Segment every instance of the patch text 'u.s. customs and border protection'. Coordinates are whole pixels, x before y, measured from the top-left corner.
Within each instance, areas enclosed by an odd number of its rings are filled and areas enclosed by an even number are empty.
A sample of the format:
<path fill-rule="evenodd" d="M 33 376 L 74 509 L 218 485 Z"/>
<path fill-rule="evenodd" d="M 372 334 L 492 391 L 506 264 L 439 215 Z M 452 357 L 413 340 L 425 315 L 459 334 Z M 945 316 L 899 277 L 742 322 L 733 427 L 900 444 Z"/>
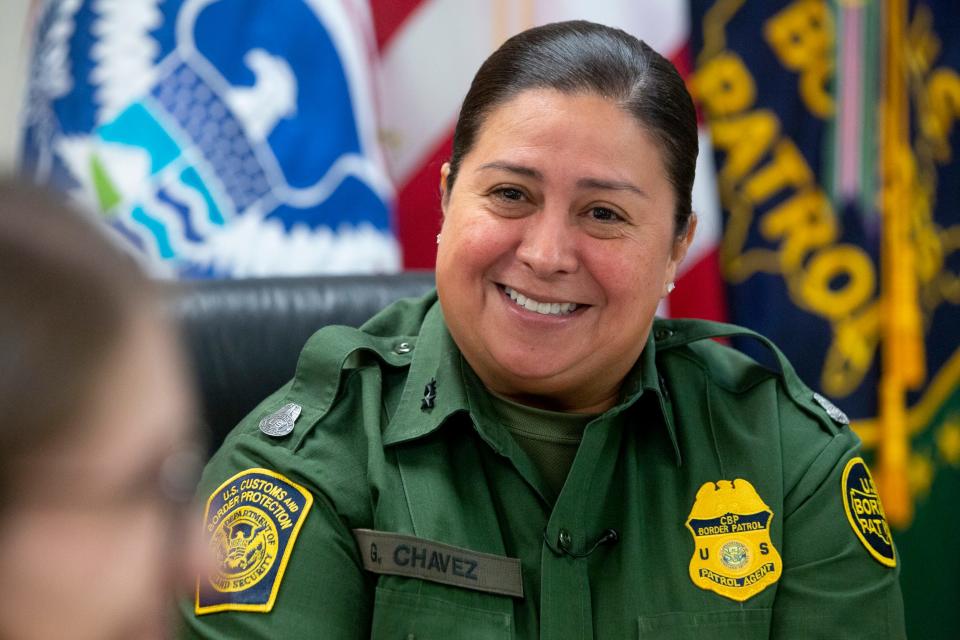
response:
<path fill-rule="evenodd" d="M 213 491 L 207 503 L 204 518 L 205 532 L 211 553 L 217 564 L 208 576 L 197 578 L 195 613 L 199 615 L 223 611 L 269 612 L 273 607 L 294 544 L 313 502 L 313 497 L 308 490 L 278 473 L 264 468 L 251 468 L 234 475 Z"/>

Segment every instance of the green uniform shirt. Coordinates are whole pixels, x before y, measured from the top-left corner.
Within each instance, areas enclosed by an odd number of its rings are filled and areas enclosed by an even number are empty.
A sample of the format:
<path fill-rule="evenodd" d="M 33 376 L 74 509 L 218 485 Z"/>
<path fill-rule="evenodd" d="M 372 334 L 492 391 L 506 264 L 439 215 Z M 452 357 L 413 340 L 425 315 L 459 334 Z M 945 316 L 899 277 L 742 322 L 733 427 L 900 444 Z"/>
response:
<path fill-rule="evenodd" d="M 579 447 L 585 426 L 597 416 L 544 410 L 519 404 L 490 393 L 488 397 L 502 425 L 508 429 L 522 449 L 530 458 L 549 490 L 548 502 L 552 505 L 562 488 Z"/>
<path fill-rule="evenodd" d="M 209 502 L 204 524 L 220 562 L 217 576 L 200 578 L 197 600 L 183 604 L 186 638 L 575 638 L 903 638 L 902 603 L 893 551 L 868 472 L 858 460 L 859 441 L 828 402 L 818 402 L 778 353 L 783 371 L 772 372 L 708 337 L 749 331 L 702 321 L 657 321 L 640 359 L 622 386 L 620 403 L 588 423 L 566 480 L 555 501 L 533 464 L 500 421 L 489 396 L 452 342 L 434 293 L 421 300 L 397 302 L 359 329 L 327 327 L 315 334 L 303 349 L 294 379 L 261 404 L 231 434 L 205 470 L 200 489 Z M 523 597 L 473 589 L 478 573 L 497 587 L 513 584 L 477 553 L 519 559 Z M 290 402 L 302 408 L 291 434 L 266 436 L 257 425 Z M 387 545 L 357 544 L 356 528 L 409 535 L 390 555 Z M 421 578 L 374 572 L 391 563 L 419 567 Z M 440 552 L 425 540 L 447 544 Z"/>

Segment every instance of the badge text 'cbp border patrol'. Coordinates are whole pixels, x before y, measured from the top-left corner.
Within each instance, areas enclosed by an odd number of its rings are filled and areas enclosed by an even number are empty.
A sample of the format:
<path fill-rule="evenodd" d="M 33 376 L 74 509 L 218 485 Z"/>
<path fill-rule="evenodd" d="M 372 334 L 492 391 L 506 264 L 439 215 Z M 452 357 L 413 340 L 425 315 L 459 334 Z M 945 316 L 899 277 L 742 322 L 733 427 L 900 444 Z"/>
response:
<path fill-rule="evenodd" d="M 738 479 L 704 483 L 698 491 L 695 502 L 685 524 L 694 538 L 694 551 L 689 564 L 689 576 L 696 586 L 741 603 L 759 593 L 779 579 L 782 571 L 782 560 L 771 539 L 770 530 L 773 513 L 748 480 Z"/>

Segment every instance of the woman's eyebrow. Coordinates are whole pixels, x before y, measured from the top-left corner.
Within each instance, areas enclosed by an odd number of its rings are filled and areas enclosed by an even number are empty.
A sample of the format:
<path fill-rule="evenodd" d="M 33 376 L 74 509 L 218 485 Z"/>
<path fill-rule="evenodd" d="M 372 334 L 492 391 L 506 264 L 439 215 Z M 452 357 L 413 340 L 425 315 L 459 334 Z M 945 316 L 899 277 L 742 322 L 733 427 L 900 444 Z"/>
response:
<path fill-rule="evenodd" d="M 604 190 L 627 191 L 633 192 L 646 199 L 650 199 L 649 194 L 640 188 L 630 182 L 592 178 L 582 178 L 577 181 L 577 187 L 583 189 L 599 189 Z"/>
<path fill-rule="evenodd" d="M 587 177 L 577 180 L 576 186 L 581 189 L 594 189 L 620 191 L 630 191 L 646 199 L 650 198 L 649 194 L 630 182 Z M 495 170 L 508 172 L 540 180 L 544 179 L 542 174 L 537 170 L 530 167 L 499 161 L 493 161 L 481 165 L 478 170 Z"/>
<path fill-rule="evenodd" d="M 533 178 L 538 180 L 542 180 L 542 174 L 538 171 L 532 168 L 521 165 L 518 165 L 505 162 L 494 161 L 481 165 L 478 170 L 499 170 L 517 174 Z"/>

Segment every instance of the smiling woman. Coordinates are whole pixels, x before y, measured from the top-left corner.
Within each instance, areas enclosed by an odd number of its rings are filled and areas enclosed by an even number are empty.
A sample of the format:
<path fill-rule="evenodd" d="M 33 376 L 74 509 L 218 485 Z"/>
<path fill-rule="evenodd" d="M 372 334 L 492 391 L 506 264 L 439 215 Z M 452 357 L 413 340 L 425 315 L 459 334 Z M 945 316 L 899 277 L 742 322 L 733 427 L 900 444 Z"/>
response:
<path fill-rule="evenodd" d="M 462 638 L 766 638 L 903 637 L 903 622 L 894 548 L 880 536 L 865 536 L 846 497 L 868 473 L 843 414 L 805 387 L 776 348 L 760 336 L 726 324 L 653 318 L 659 301 L 667 295 L 697 226 L 690 204 L 697 145 L 695 108 L 676 70 L 650 47 L 621 31 L 584 21 L 535 28 L 509 39 L 479 70 L 461 108 L 451 159 L 440 171 L 444 223 L 438 239 L 437 293 L 392 305 L 359 329 L 321 329 L 304 348 L 295 377 L 240 424 L 210 463 L 200 487 L 209 500 L 204 523 L 222 562 L 213 575 L 200 577 L 196 598 L 184 607 L 189 637 Z M 294 498 L 285 508 L 289 532 L 242 483 L 267 476 Z M 773 372 L 709 338 L 748 334 L 769 346 L 781 365 Z M 878 501 L 876 531 L 885 531 Z"/>
<path fill-rule="evenodd" d="M 456 182 L 449 164 L 442 169 L 444 223 L 437 259 L 437 286 L 448 329 L 467 360 L 491 392 L 543 408 L 597 414 L 615 405 L 622 381 L 641 353 L 658 304 L 673 280 L 696 226 L 684 215 L 679 232 L 671 215 L 677 201 L 658 147 L 632 115 L 609 99 L 593 93 L 570 94 L 551 89 L 528 89 L 487 114 L 483 133 L 458 166 Z"/>

